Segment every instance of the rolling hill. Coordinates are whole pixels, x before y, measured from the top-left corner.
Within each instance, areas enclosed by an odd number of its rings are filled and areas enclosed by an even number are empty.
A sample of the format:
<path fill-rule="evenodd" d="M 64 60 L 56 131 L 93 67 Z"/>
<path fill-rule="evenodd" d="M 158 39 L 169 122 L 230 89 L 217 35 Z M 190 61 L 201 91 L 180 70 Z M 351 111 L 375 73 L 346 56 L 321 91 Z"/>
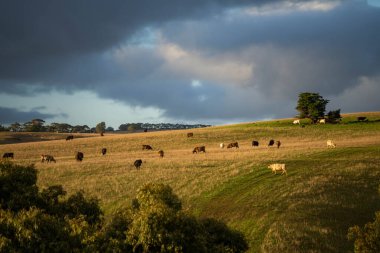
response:
<path fill-rule="evenodd" d="M 87 138 L 76 138 L 72 141 L 66 141 L 55 136 L 56 140 L 0 145 L 0 152 L 15 152 L 15 163 L 26 164 L 35 163 L 39 173 L 38 182 L 40 188 L 61 183 L 69 193 L 83 189 L 89 195 L 99 198 L 102 207 L 107 215 L 128 204 L 138 188 L 148 182 L 158 182 L 168 184 L 181 199 L 186 211 L 200 217 L 213 217 L 224 221 L 230 226 L 243 232 L 249 243 L 251 252 L 352 252 L 352 242 L 347 241 L 347 229 L 355 224 L 362 225 L 372 219 L 376 210 L 380 210 L 379 180 L 380 176 L 380 112 L 345 114 L 340 124 L 311 125 L 306 122 L 304 128 L 292 124 L 292 119 L 245 123 L 191 130 L 195 136 L 189 139 L 183 130 L 129 134 L 112 134 Z M 270 163 L 286 163 L 288 175 L 274 175 L 267 167 Z M 240 149 L 219 149 L 219 142 L 227 143 L 238 141 Z M 40 163 L 40 154 L 54 155 L 57 163 Z M 280 140 L 282 144 L 279 149 L 267 146 L 269 139 Z M 75 162 L 74 157 L 76 151 L 82 151 L 85 155 L 84 162 Z M 206 153 L 192 154 L 193 147 L 206 145 Z M 338 146 L 334 149 L 325 147 L 327 138 L 333 140 Z M 137 159 L 143 159 L 140 171 L 133 168 L 133 162 Z M 143 144 L 150 144 L 154 150 L 146 151 L 141 148 Z M 366 116 L 369 121 L 357 122 L 356 116 Z M 165 158 L 160 158 L 157 152 L 161 149 L 165 151 Z M 252 140 L 260 141 L 259 147 L 251 147 Z M 100 152 L 104 146 L 109 150 L 103 157 Z M 0 133 L 0 139 L 5 137 L 6 133 Z"/>

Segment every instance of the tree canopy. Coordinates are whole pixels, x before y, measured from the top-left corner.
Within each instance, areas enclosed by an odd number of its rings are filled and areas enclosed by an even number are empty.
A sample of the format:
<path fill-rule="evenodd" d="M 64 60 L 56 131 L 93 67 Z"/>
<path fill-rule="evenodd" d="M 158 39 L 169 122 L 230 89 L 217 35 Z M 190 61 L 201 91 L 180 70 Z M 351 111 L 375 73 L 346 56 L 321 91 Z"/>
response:
<path fill-rule="evenodd" d="M 318 94 L 320 93 L 312 93 L 306 92 L 304 93 L 300 93 L 296 109 L 299 113 L 299 118 L 307 118 L 311 119 L 314 123 L 318 121 L 319 118 L 324 118 L 327 102 L 328 104 L 329 100 L 323 99 L 324 98 Z"/>

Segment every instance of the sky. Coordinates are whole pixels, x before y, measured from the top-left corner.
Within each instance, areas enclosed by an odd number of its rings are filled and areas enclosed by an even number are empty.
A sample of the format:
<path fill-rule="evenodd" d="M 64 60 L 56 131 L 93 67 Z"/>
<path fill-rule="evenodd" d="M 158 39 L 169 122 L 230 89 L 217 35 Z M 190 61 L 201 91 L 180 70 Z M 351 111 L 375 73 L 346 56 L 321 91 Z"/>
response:
<path fill-rule="evenodd" d="M 341 109 L 342 113 L 380 110 L 380 0 L 332 0 L 328 1 L 229 0 L 127 0 L 93 1 L 79 0 L 53 1 L 49 0 L 27 1 L 0 1 L 0 124 L 6 125 L 16 122 L 23 123 L 35 118 L 43 119 L 48 124 L 54 122 L 93 126 L 102 121 L 117 129 L 121 124 L 136 122 L 161 123 L 159 122 L 219 125 L 268 119 L 293 117 L 298 113 L 295 109 L 300 92 L 315 92 L 329 100 L 327 110 Z"/>

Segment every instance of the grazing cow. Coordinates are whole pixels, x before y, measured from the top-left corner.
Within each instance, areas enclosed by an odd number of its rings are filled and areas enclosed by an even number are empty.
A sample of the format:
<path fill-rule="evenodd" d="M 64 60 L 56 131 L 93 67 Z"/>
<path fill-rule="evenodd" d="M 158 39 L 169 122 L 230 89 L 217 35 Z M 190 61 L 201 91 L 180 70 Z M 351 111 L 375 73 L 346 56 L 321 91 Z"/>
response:
<path fill-rule="evenodd" d="M 252 140 L 252 146 L 254 147 L 258 147 L 259 146 L 259 142 L 254 140 L 253 142 Z"/>
<path fill-rule="evenodd" d="M 325 124 L 326 123 L 326 119 L 319 119 L 318 123 L 319 122 L 321 124 Z"/>
<path fill-rule="evenodd" d="M 203 153 L 207 152 L 205 150 L 205 146 L 198 146 L 200 147 L 195 147 L 193 150 L 193 154 L 196 153 L 205 152 Z"/>
<path fill-rule="evenodd" d="M 56 163 L 56 161 L 53 156 L 49 155 L 46 155 L 42 154 L 41 157 L 41 161 L 42 163 L 46 161 L 48 163 L 52 162 Z"/>
<path fill-rule="evenodd" d="M 142 150 L 152 150 L 152 147 L 149 145 L 142 145 Z"/>
<path fill-rule="evenodd" d="M 299 124 L 300 126 L 300 120 L 298 119 L 296 120 L 295 121 L 294 119 L 293 124 Z"/>
<path fill-rule="evenodd" d="M 190 138 L 188 137 L 193 137 L 193 133 L 187 133 L 187 137 Z"/>
<path fill-rule="evenodd" d="M 281 142 L 280 141 L 276 141 L 277 148 L 279 148 L 281 146 Z"/>
<path fill-rule="evenodd" d="M 12 158 L 13 160 L 14 156 L 14 153 L 12 152 L 6 152 L 8 153 L 4 153 L 2 157 L 5 158 Z"/>
<path fill-rule="evenodd" d="M 227 145 L 228 150 L 230 148 L 236 147 L 234 148 L 239 148 L 238 142 L 233 142 L 235 143 L 231 143 Z"/>
<path fill-rule="evenodd" d="M 286 173 L 285 174 L 287 175 L 286 167 L 285 164 L 272 164 L 268 166 L 269 170 L 270 168 L 274 174 L 277 174 L 277 171 L 282 171 L 281 175 L 282 174 Z"/>
<path fill-rule="evenodd" d="M 72 135 L 70 135 L 66 137 L 66 141 L 71 140 L 75 139 L 74 138 L 74 136 Z"/>
<path fill-rule="evenodd" d="M 222 150 L 224 147 L 224 143 L 220 143 L 220 145 L 219 145 Z"/>
<path fill-rule="evenodd" d="M 162 159 L 164 156 L 164 152 L 165 151 L 162 150 L 158 151 L 158 153 Z"/>
<path fill-rule="evenodd" d="M 135 159 L 134 166 L 137 168 L 135 169 L 139 169 L 140 168 L 142 164 L 142 160 L 140 159 L 136 160 Z"/>
<path fill-rule="evenodd" d="M 104 155 L 107 153 L 107 149 L 106 148 L 102 148 L 101 152 L 103 156 Z"/>
<path fill-rule="evenodd" d="M 357 121 L 364 121 L 368 120 L 367 117 L 359 116 L 361 117 L 357 117 Z"/>
<path fill-rule="evenodd" d="M 331 140 L 327 140 L 327 147 L 330 148 L 335 148 L 336 146 L 336 144 Z"/>
<path fill-rule="evenodd" d="M 75 158 L 76 160 L 81 162 L 83 160 L 84 156 L 85 155 L 81 152 L 77 152 L 75 156 Z"/>
<path fill-rule="evenodd" d="M 273 146 L 275 142 L 273 139 L 271 139 L 268 144 L 268 148 L 270 146 Z"/>

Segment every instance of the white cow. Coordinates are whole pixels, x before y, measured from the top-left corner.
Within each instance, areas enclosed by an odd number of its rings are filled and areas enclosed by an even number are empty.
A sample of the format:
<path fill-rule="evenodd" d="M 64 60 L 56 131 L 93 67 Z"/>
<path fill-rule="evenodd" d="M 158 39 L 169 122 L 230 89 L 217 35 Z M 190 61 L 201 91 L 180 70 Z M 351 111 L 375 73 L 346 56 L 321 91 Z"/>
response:
<path fill-rule="evenodd" d="M 300 124 L 300 120 L 298 119 L 299 120 L 295 120 L 294 119 L 293 124 Z"/>
<path fill-rule="evenodd" d="M 331 140 L 327 140 L 327 147 L 330 148 L 335 148 L 336 146 L 336 144 Z"/>
<path fill-rule="evenodd" d="M 321 124 L 325 124 L 326 123 L 326 119 L 320 119 L 319 122 Z"/>
<path fill-rule="evenodd" d="M 223 149 L 224 147 L 224 143 L 220 143 L 220 148 Z"/>
<path fill-rule="evenodd" d="M 267 167 L 272 170 L 272 173 L 273 171 L 276 175 L 277 171 L 282 171 L 281 175 L 282 174 L 286 173 L 285 174 L 287 175 L 286 167 L 285 164 L 272 164 Z"/>

